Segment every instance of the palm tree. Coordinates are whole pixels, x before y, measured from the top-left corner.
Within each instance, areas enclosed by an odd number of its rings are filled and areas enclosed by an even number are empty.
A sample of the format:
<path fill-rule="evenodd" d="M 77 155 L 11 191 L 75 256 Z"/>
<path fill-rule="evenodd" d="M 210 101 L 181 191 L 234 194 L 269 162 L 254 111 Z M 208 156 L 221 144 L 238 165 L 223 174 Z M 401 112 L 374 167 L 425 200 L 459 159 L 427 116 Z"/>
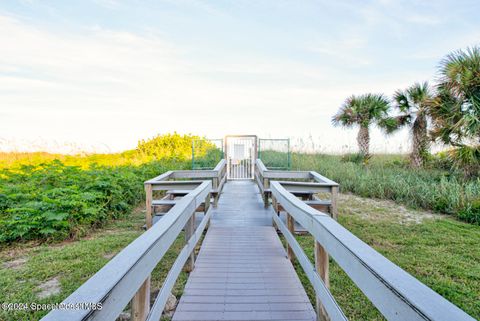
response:
<path fill-rule="evenodd" d="M 466 50 L 461 50 L 451 53 L 441 62 L 439 70 L 441 77 L 437 90 L 438 94 L 430 109 L 430 113 L 432 120 L 432 137 L 456 148 L 449 152 L 454 165 L 463 169 L 468 176 L 480 170 L 480 47 L 473 47 Z"/>
<path fill-rule="evenodd" d="M 410 162 L 413 167 L 421 167 L 428 152 L 429 146 L 429 140 L 427 128 L 428 109 L 433 99 L 433 94 L 431 89 L 427 82 L 422 83 L 416 83 L 405 90 L 397 90 L 394 95 L 395 107 L 399 110 L 400 114 L 391 118 L 395 127 L 389 129 L 391 131 L 407 125 L 411 131 L 412 139 L 412 145 L 410 157 Z"/>
<path fill-rule="evenodd" d="M 333 126 L 340 126 L 348 128 L 355 126 L 359 126 L 357 141 L 360 153 L 367 159 L 369 156 L 369 150 L 370 138 L 369 129 L 371 124 L 376 124 L 384 128 L 390 125 L 384 121 L 388 115 L 389 108 L 390 108 L 388 99 L 382 94 L 372 94 L 371 93 L 358 96 L 353 95 L 346 99 L 346 100 L 332 120 Z"/>

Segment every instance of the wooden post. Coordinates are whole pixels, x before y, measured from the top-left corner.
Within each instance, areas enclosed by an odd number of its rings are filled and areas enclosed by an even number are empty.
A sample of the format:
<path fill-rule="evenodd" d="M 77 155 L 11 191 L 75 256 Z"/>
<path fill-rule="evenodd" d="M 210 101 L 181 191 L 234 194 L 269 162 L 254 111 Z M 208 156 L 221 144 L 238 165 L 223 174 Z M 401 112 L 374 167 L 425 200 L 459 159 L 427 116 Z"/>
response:
<path fill-rule="evenodd" d="M 267 193 L 265 191 L 263 194 L 264 204 L 264 205 L 266 209 L 269 205 L 269 198 Z M 269 188 L 269 180 L 265 178 L 263 180 L 263 185 L 264 191 Z"/>
<path fill-rule="evenodd" d="M 329 258 L 328 254 L 324 248 L 315 240 L 315 267 L 317 272 L 323 281 L 326 287 L 329 288 Z M 330 319 L 318 297 L 316 299 L 316 303 L 317 321 L 329 321 Z"/>
<path fill-rule="evenodd" d="M 291 216 L 288 212 L 286 215 L 287 225 L 287 227 L 290 233 L 292 233 L 292 235 L 295 235 L 295 227 L 294 223 L 295 223 L 293 216 Z M 287 241 L 287 255 L 289 260 L 293 262 L 294 254 L 293 250 L 290 246 Z"/>
<path fill-rule="evenodd" d="M 278 215 L 278 209 L 277 202 L 276 198 L 272 195 L 272 206 L 274 210 L 276 215 Z M 275 227 L 276 227 L 275 222 L 272 216 L 272 226 Z"/>
<path fill-rule="evenodd" d="M 209 193 L 205 199 L 204 208 L 204 215 L 206 215 L 210 206 L 211 194 Z M 207 221 L 205 228 L 207 231 L 208 227 L 209 229 L 210 221 Z"/>
<path fill-rule="evenodd" d="M 145 321 L 150 309 L 150 275 L 142 285 L 133 297 L 131 301 L 131 321 Z M 153 209 L 152 207 L 153 189 L 151 184 L 145 184 L 146 202 L 146 217 L 145 215 L 147 229 L 151 228 L 153 219 L 152 216 Z"/>
<path fill-rule="evenodd" d="M 338 213 L 337 202 L 339 187 L 337 186 L 332 186 L 331 189 L 331 200 L 330 213 L 332 217 L 334 220 L 338 220 Z"/>
<path fill-rule="evenodd" d="M 210 193 L 206 196 L 204 206 L 204 214 L 206 214 L 210 206 L 211 199 L 211 195 Z"/>
<path fill-rule="evenodd" d="M 145 321 L 147 317 L 150 310 L 150 275 L 141 286 L 131 301 L 131 316 L 130 321 Z"/>
<path fill-rule="evenodd" d="M 194 212 L 187 222 L 185 226 L 185 240 L 187 243 L 190 238 L 191 238 L 195 231 L 195 212 Z M 193 271 L 194 267 L 195 257 L 195 251 L 192 251 L 185 265 L 185 269 L 183 269 L 187 272 L 189 272 Z"/>
<path fill-rule="evenodd" d="M 279 213 L 278 203 L 275 197 L 272 194 L 272 206 L 276 214 L 278 215 Z"/>
<path fill-rule="evenodd" d="M 146 227 L 147 229 L 151 228 L 152 224 L 152 219 L 153 221 L 152 214 L 152 207 L 153 189 L 151 184 L 145 184 L 146 202 Z"/>
<path fill-rule="evenodd" d="M 221 173 L 219 173 L 219 176 L 214 178 L 213 177 L 212 187 L 215 191 L 216 189 L 216 195 L 215 193 L 213 205 L 216 209 L 218 203 L 219 193 L 220 195 L 219 186 L 219 185 L 221 181 Z"/>

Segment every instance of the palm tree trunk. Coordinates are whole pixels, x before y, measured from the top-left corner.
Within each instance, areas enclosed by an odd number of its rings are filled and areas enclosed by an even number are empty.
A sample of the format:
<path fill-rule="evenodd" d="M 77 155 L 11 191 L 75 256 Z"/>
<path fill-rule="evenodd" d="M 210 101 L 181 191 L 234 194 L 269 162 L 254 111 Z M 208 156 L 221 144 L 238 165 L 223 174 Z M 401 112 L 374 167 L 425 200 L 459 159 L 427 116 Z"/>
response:
<path fill-rule="evenodd" d="M 424 161 L 425 155 L 428 151 L 429 143 L 428 145 L 427 126 L 427 121 L 425 115 L 418 115 L 412 126 L 412 151 L 410 157 L 410 161 L 412 166 L 417 168 L 422 166 Z"/>
<path fill-rule="evenodd" d="M 369 132 L 369 127 L 360 126 L 357 137 L 357 141 L 360 153 L 364 155 L 364 157 L 368 157 L 369 155 L 369 145 L 370 141 Z"/>

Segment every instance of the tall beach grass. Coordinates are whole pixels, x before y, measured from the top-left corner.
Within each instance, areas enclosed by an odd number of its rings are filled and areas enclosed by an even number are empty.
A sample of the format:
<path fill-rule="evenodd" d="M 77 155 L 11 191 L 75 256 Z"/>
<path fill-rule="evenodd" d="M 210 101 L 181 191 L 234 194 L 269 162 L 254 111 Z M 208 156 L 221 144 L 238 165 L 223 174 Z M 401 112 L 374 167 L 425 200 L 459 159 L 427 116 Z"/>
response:
<path fill-rule="evenodd" d="M 387 199 L 416 208 L 420 208 L 453 215 L 460 219 L 471 223 L 480 224 L 480 177 L 467 179 L 458 173 L 447 170 L 433 168 L 413 169 L 407 165 L 407 156 L 401 155 L 374 155 L 367 164 L 359 162 L 352 157 L 318 154 L 292 153 L 292 169 L 307 170 L 314 170 L 329 178 L 338 182 L 342 192 L 350 192 L 365 197 Z"/>

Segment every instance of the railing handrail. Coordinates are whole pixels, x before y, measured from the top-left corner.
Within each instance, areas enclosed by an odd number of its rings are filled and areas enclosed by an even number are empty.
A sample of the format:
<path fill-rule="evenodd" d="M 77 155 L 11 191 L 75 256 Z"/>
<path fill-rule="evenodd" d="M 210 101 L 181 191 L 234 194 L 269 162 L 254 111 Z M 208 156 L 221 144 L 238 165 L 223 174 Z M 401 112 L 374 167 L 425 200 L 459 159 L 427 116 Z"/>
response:
<path fill-rule="evenodd" d="M 388 320 L 438 320 L 474 321 L 472 317 L 383 256 L 358 238 L 338 223 L 328 215 L 317 210 L 307 205 L 285 189 L 280 182 L 272 181 L 270 185 L 272 194 L 282 205 L 289 215 L 301 224 L 330 255 L 369 299 Z M 334 320 L 343 320 L 340 315 Z M 317 293 L 321 298 L 324 293 Z"/>
<path fill-rule="evenodd" d="M 143 183 L 146 184 L 155 184 L 159 182 L 166 181 L 170 179 L 186 178 L 199 179 L 206 179 L 221 178 L 221 177 L 226 165 L 225 159 L 221 159 L 217 164 L 213 170 L 178 170 L 168 171 L 154 178 L 148 180 Z"/>
<path fill-rule="evenodd" d="M 257 167 L 261 174 L 263 176 L 266 171 L 268 170 L 262 161 L 262 160 L 257 158 L 256 161 L 256 163 Z"/>
<path fill-rule="evenodd" d="M 221 159 L 217 164 L 214 169 L 215 171 L 220 172 L 226 165 L 226 161 L 225 159 Z"/>
<path fill-rule="evenodd" d="M 314 171 L 301 171 L 279 170 L 271 170 L 266 167 L 261 159 L 257 159 L 256 164 L 259 172 L 262 178 L 269 179 L 310 179 L 316 182 L 321 183 L 326 185 L 324 186 L 338 186 L 338 183 L 325 177 L 318 173 Z"/>
<path fill-rule="evenodd" d="M 132 242 L 113 258 L 101 269 L 61 303 L 64 304 L 88 302 L 104 304 L 101 310 L 87 309 L 78 309 L 54 310 L 41 319 L 45 321 L 70 320 L 77 321 L 89 319 L 102 320 L 115 320 L 159 262 L 175 240 L 195 211 L 208 196 L 212 187 L 212 181 L 204 181 L 183 198 L 158 222 Z M 163 311 L 163 307 L 157 307 L 157 311 Z M 193 250 L 191 243 L 188 250 Z"/>

